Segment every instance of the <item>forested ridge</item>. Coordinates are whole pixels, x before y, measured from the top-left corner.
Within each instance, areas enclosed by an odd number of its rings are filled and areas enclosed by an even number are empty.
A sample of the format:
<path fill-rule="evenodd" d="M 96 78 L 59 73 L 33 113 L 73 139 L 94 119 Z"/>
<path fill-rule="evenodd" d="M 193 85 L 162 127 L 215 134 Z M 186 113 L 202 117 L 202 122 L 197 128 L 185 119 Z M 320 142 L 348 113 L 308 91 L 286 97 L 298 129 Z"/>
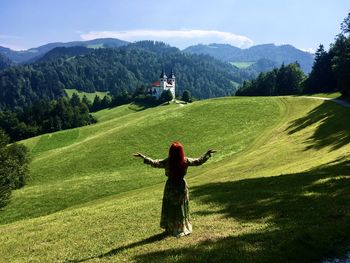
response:
<path fill-rule="evenodd" d="M 62 56 L 55 55 L 52 60 L 43 58 L 41 62 L 27 65 L 8 68 L 0 71 L 0 109 L 12 109 L 28 106 L 41 99 L 51 100 L 64 96 L 64 88 L 73 88 L 87 92 L 98 91 L 109 91 L 112 95 L 127 91 L 131 93 L 141 86 L 146 86 L 158 80 L 161 69 L 165 68 L 168 73 L 172 68 L 175 72 L 177 79 L 177 92 L 179 97 L 185 89 L 190 91 L 193 96 L 199 98 L 205 98 L 232 95 L 235 90 L 233 82 L 240 83 L 250 75 L 242 76 L 242 72 L 228 64 L 206 55 L 185 54 L 178 49 L 159 42 L 143 41 L 118 48 L 105 48 L 97 49 L 84 55 L 75 56 L 62 51 Z"/>

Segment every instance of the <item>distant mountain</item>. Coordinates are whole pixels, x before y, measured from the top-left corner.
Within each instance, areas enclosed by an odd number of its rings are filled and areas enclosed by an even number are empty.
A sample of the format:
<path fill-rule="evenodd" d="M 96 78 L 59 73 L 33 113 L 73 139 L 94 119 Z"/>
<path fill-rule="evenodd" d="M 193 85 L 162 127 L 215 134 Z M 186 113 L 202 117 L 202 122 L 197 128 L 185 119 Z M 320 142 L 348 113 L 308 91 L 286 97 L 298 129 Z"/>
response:
<path fill-rule="evenodd" d="M 191 46 L 183 50 L 185 52 L 195 54 L 205 54 L 210 55 L 214 57 L 223 61 L 232 62 L 255 62 L 261 59 L 267 59 L 274 62 L 279 66 L 283 63 L 288 64 L 297 61 L 300 65 L 304 72 L 309 73 L 311 70 L 313 63 L 314 56 L 310 53 L 300 50 L 290 45 L 283 45 L 277 46 L 273 44 L 266 44 L 254 46 L 246 49 L 242 49 L 232 46 L 225 44 L 211 44 L 209 45 L 199 45 Z"/>
<path fill-rule="evenodd" d="M 245 60 L 237 60 L 236 58 L 240 56 L 241 56 L 242 50 L 242 49 L 232 46 L 228 44 L 211 44 L 207 45 L 199 44 L 198 45 L 190 46 L 183 50 L 185 52 L 195 54 L 206 54 L 214 57 L 215 58 L 220 60 L 229 62 L 234 61 L 247 61 Z"/>
<path fill-rule="evenodd" d="M 88 41 L 77 41 L 62 43 L 64 42 L 59 42 L 46 44 L 39 47 L 21 51 L 15 51 L 5 47 L 0 47 L 0 54 L 6 57 L 12 61 L 16 63 L 31 63 L 36 61 L 39 59 L 45 54 L 55 48 L 60 47 L 68 47 L 81 46 L 89 48 L 101 48 L 116 47 L 120 47 L 128 44 L 129 42 L 117 39 L 109 38 L 104 38 L 102 39 L 96 39 Z"/>
<path fill-rule="evenodd" d="M 71 47 L 57 47 L 49 51 L 36 61 L 40 62 L 52 60 L 56 59 L 60 57 L 65 58 L 69 57 L 73 57 L 81 55 L 85 55 L 94 51 L 94 49 L 85 47 L 83 46 L 75 46 Z"/>

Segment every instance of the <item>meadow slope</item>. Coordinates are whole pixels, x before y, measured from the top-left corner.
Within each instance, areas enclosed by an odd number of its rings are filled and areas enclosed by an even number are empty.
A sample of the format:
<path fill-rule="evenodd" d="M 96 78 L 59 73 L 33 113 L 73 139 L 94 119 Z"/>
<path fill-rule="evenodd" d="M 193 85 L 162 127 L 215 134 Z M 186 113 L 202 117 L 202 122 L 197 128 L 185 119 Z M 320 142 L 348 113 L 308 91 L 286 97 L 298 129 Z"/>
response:
<path fill-rule="evenodd" d="M 350 224 L 349 216 L 350 126 L 348 120 L 349 110 L 332 102 L 293 97 L 275 97 L 271 98 L 226 98 L 201 101 L 185 105 L 172 104 L 143 110 L 133 105 L 128 105 L 96 113 L 99 123 L 86 127 L 41 136 L 23 141 L 32 151 L 31 177 L 26 187 L 14 192 L 11 202 L 0 214 L 0 262 L 119 262 L 124 261 L 147 262 L 218 262 L 306 262 L 319 261 L 326 257 L 343 254 L 350 245 L 350 239 L 347 234 Z M 154 158 L 165 158 L 170 142 L 180 140 L 184 145 L 187 156 L 198 156 L 210 147 L 219 151 L 206 165 L 190 170 L 186 178 L 190 187 L 191 210 L 195 232 L 187 237 L 179 239 L 163 236 L 159 224 L 159 218 L 164 180 L 163 171 L 144 166 L 140 160 L 133 159 L 131 153 L 141 151 Z"/>

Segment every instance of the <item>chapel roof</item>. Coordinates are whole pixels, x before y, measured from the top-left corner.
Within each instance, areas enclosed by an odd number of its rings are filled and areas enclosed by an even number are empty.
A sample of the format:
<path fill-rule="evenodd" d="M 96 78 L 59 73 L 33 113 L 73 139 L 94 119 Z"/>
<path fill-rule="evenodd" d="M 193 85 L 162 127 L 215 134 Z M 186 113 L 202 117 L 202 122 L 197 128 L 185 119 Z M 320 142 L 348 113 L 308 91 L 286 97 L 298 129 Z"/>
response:
<path fill-rule="evenodd" d="M 154 87 L 160 87 L 160 81 L 157 81 L 151 84 L 153 88 Z"/>

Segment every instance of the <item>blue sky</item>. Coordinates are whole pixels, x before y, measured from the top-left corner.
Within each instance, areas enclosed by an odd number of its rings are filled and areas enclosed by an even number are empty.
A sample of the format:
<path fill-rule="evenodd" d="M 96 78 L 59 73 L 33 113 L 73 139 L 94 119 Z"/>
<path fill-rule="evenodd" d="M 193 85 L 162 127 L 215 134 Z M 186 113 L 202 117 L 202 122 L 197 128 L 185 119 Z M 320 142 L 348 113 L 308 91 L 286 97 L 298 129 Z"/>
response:
<path fill-rule="evenodd" d="M 51 42 L 66 42 L 76 40 L 86 40 L 104 37 L 113 37 L 131 41 L 146 39 L 160 40 L 183 49 L 190 45 L 198 43 L 226 43 L 241 47 L 248 47 L 254 45 L 267 43 L 284 44 L 290 44 L 304 50 L 315 50 L 321 42 L 328 48 L 329 45 L 340 31 L 340 24 L 350 11 L 349 0 L 245 0 L 218 0 L 212 1 L 194 0 L 39 0 L 0 0 L 0 45 L 16 49 L 26 49 Z"/>

